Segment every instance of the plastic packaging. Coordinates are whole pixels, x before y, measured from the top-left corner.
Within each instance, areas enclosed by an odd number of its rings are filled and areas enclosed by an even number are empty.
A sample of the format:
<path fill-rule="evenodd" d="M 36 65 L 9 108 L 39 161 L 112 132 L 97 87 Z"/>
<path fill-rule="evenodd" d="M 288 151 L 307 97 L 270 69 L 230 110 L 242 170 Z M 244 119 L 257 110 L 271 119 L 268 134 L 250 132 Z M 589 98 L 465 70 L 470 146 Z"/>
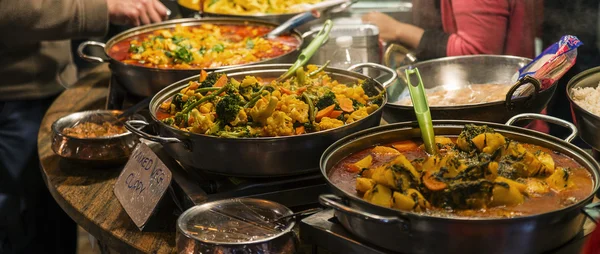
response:
<path fill-rule="evenodd" d="M 540 90 L 543 90 L 548 88 L 565 74 L 575 63 L 577 55 L 577 48 L 584 44 L 575 36 L 569 35 L 565 35 L 557 42 L 547 48 L 530 63 L 519 70 L 519 79 L 520 79 L 528 75 L 539 80 L 542 86 Z M 534 89 L 532 85 L 528 85 L 520 88 L 515 92 L 515 97 L 526 96 L 532 93 Z"/>
<path fill-rule="evenodd" d="M 352 48 L 353 40 L 353 36 L 341 36 L 336 39 L 336 44 L 339 48 L 333 53 L 331 66 L 338 68 L 346 69 L 355 64 L 361 63 L 361 54 Z"/>

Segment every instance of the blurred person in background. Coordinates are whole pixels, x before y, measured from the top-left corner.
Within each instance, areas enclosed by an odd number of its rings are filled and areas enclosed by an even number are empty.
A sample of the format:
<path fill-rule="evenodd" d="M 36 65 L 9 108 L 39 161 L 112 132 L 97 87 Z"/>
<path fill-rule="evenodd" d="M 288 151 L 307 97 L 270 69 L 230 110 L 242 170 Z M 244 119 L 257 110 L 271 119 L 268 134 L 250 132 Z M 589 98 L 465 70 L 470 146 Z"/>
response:
<path fill-rule="evenodd" d="M 136 26 L 161 21 L 167 18 L 168 10 L 157 0 L 55 0 L 51 1 L 31 0 L 2 0 L 0 4 L 0 95 L 0 253 L 76 253 L 76 225 L 61 209 L 50 195 L 41 176 L 37 151 L 37 136 L 42 119 L 46 111 L 57 95 L 76 81 L 76 69 L 73 63 L 69 40 L 73 38 L 100 36 L 106 34 L 110 22 L 115 24 Z"/>
<path fill-rule="evenodd" d="M 530 58 L 534 57 L 534 42 L 537 23 L 534 13 L 537 1 L 512 0 L 502 1 L 479 0 L 414 0 L 413 5 L 413 18 L 415 25 L 400 22 L 387 15 L 377 12 L 368 13 L 362 17 L 364 22 L 379 26 L 380 38 L 389 43 L 397 43 L 414 50 L 418 59 L 424 60 L 449 56 L 480 54 L 514 55 Z"/>

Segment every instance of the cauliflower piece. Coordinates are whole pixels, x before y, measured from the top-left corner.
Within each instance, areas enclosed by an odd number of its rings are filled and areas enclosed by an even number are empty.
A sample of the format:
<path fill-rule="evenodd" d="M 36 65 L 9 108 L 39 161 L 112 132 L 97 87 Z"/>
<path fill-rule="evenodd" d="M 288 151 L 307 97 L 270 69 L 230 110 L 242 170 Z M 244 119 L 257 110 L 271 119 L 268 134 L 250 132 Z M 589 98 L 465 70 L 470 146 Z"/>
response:
<path fill-rule="evenodd" d="M 293 122 L 292 118 L 287 115 L 283 112 L 279 111 L 275 111 L 271 116 L 267 118 L 266 124 L 263 131 L 267 136 L 288 136 L 294 134 Z"/>
<path fill-rule="evenodd" d="M 328 117 L 323 117 L 318 125 L 321 131 L 322 130 L 332 129 L 335 128 L 340 127 L 344 125 L 344 122 L 341 121 L 337 119 L 333 119 Z"/>
<path fill-rule="evenodd" d="M 189 122 L 191 127 L 188 129 L 192 132 L 205 134 L 214 124 L 214 117 L 209 114 L 201 114 L 197 109 L 193 109 L 190 113 L 190 119 L 187 121 Z"/>
<path fill-rule="evenodd" d="M 258 100 L 254 106 L 248 112 L 252 118 L 254 122 L 259 123 L 262 125 L 266 124 L 269 117 L 271 117 L 277 106 L 279 101 L 276 97 L 272 96 L 268 96 L 262 98 Z"/>
<path fill-rule="evenodd" d="M 352 99 L 362 104 L 366 104 L 367 102 L 368 97 L 361 86 L 348 87 L 348 86 L 341 84 L 339 85 L 335 85 L 332 89 L 333 92 L 337 95 L 342 95 L 350 99 Z"/>
<path fill-rule="evenodd" d="M 253 86 L 258 83 L 259 83 L 255 76 L 246 76 L 243 80 L 241 84 L 241 87 L 244 87 Z"/>
<path fill-rule="evenodd" d="M 346 123 L 351 123 L 359 120 L 366 117 L 371 113 L 375 111 L 379 106 L 377 105 L 371 105 L 364 107 L 360 108 L 349 115 L 346 121 Z"/>
<path fill-rule="evenodd" d="M 234 120 L 229 123 L 233 126 L 237 126 L 239 124 L 246 124 L 248 119 L 247 115 L 245 111 L 246 110 L 239 110 L 238 114 Z"/>
<path fill-rule="evenodd" d="M 200 113 L 206 114 L 207 113 L 211 113 L 209 112 L 213 111 L 214 105 L 212 104 L 214 103 L 208 102 L 205 103 L 200 105 L 199 108 Z"/>
<path fill-rule="evenodd" d="M 308 122 L 308 116 L 309 106 L 305 102 L 300 100 L 295 97 L 297 96 L 289 95 L 283 95 L 279 104 L 277 108 L 281 111 L 285 113 L 289 116 L 295 121 L 300 123 L 304 123 Z"/>

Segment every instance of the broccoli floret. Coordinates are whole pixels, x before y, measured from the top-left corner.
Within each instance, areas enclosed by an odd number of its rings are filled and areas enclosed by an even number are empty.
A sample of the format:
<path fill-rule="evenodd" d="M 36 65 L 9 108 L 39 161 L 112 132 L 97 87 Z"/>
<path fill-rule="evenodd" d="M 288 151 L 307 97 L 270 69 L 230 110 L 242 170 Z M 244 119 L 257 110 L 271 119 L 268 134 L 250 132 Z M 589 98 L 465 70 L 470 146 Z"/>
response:
<path fill-rule="evenodd" d="M 183 96 L 180 92 L 173 97 L 173 98 L 171 102 L 174 106 L 175 105 L 176 110 L 180 110 L 183 109 L 185 103 L 182 98 Z"/>
<path fill-rule="evenodd" d="M 354 110 L 358 110 L 360 107 L 364 107 L 365 105 L 361 103 L 356 100 L 352 99 L 353 105 Z"/>
<path fill-rule="evenodd" d="M 367 96 L 372 97 L 376 96 L 381 93 L 380 92 L 377 88 L 375 81 L 371 79 L 364 81 L 361 86 Z"/>
<path fill-rule="evenodd" d="M 330 91 L 326 93 L 323 96 L 318 99 L 315 105 L 318 109 L 322 109 L 327 107 L 333 104 L 335 104 L 337 109 L 339 107 L 334 93 Z"/>
<path fill-rule="evenodd" d="M 320 130 L 319 129 L 318 125 L 314 124 L 310 122 L 308 122 L 303 124 L 306 132 L 308 133 L 312 132 L 316 132 Z"/>
<path fill-rule="evenodd" d="M 162 122 L 168 125 L 173 125 L 174 121 L 174 119 L 170 117 L 168 118 L 166 118 L 162 120 Z"/>
<path fill-rule="evenodd" d="M 255 136 L 254 134 L 253 136 L 248 128 L 249 127 L 244 126 L 242 127 L 235 127 L 231 130 L 227 131 L 228 130 L 222 131 L 221 131 L 217 134 L 221 137 L 230 138 L 251 137 Z"/>
<path fill-rule="evenodd" d="M 237 94 L 231 94 L 229 93 L 223 97 L 219 101 L 216 105 L 216 110 L 217 118 L 224 123 L 228 123 L 234 120 L 238 114 L 238 113 L 241 108 L 240 104 L 242 102 L 240 98 Z"/>
<path fill-rule="evenodd" d="M 217 73 L 211 72 L 213 73 L 209 73 L 204 81 L 200 82 L 200 88 L 210 87 L 214 87 L 213 86 L 221 76 L 221 75 L 225 75 L 221 73 Z"/>

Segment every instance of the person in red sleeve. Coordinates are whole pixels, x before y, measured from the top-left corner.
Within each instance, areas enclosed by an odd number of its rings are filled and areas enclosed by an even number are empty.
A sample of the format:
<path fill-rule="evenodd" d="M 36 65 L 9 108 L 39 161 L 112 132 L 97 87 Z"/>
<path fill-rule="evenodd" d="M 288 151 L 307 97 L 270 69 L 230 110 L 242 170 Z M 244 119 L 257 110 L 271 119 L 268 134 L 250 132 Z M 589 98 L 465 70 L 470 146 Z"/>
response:
<path fill-rule="evenodd" d="M 432 12 L 439 12 L 441 16 L 441 29 L 426 29 L 413 25 L 400 22 L 387 15 L 377 12 L 372 12 L 363 16 L 363 22 L 371 23 L 379 27 L 381 39 L 387 42 L 395 42 L 415 50 L 418 58 L 422 60 L 451 56 L 478 54 L 487 54 L 510 55 L 532 58 L 534 57 L 534 39 L 537 26 L 534 13 L 535 1 L 515 0 L 498 1 L 494 0 L 433 0 L 435 8 L 428 8 Z M 429 6 L 422 3 L 417 6 Z M 428 0 L 419 0 L 419 2 Z"/>

